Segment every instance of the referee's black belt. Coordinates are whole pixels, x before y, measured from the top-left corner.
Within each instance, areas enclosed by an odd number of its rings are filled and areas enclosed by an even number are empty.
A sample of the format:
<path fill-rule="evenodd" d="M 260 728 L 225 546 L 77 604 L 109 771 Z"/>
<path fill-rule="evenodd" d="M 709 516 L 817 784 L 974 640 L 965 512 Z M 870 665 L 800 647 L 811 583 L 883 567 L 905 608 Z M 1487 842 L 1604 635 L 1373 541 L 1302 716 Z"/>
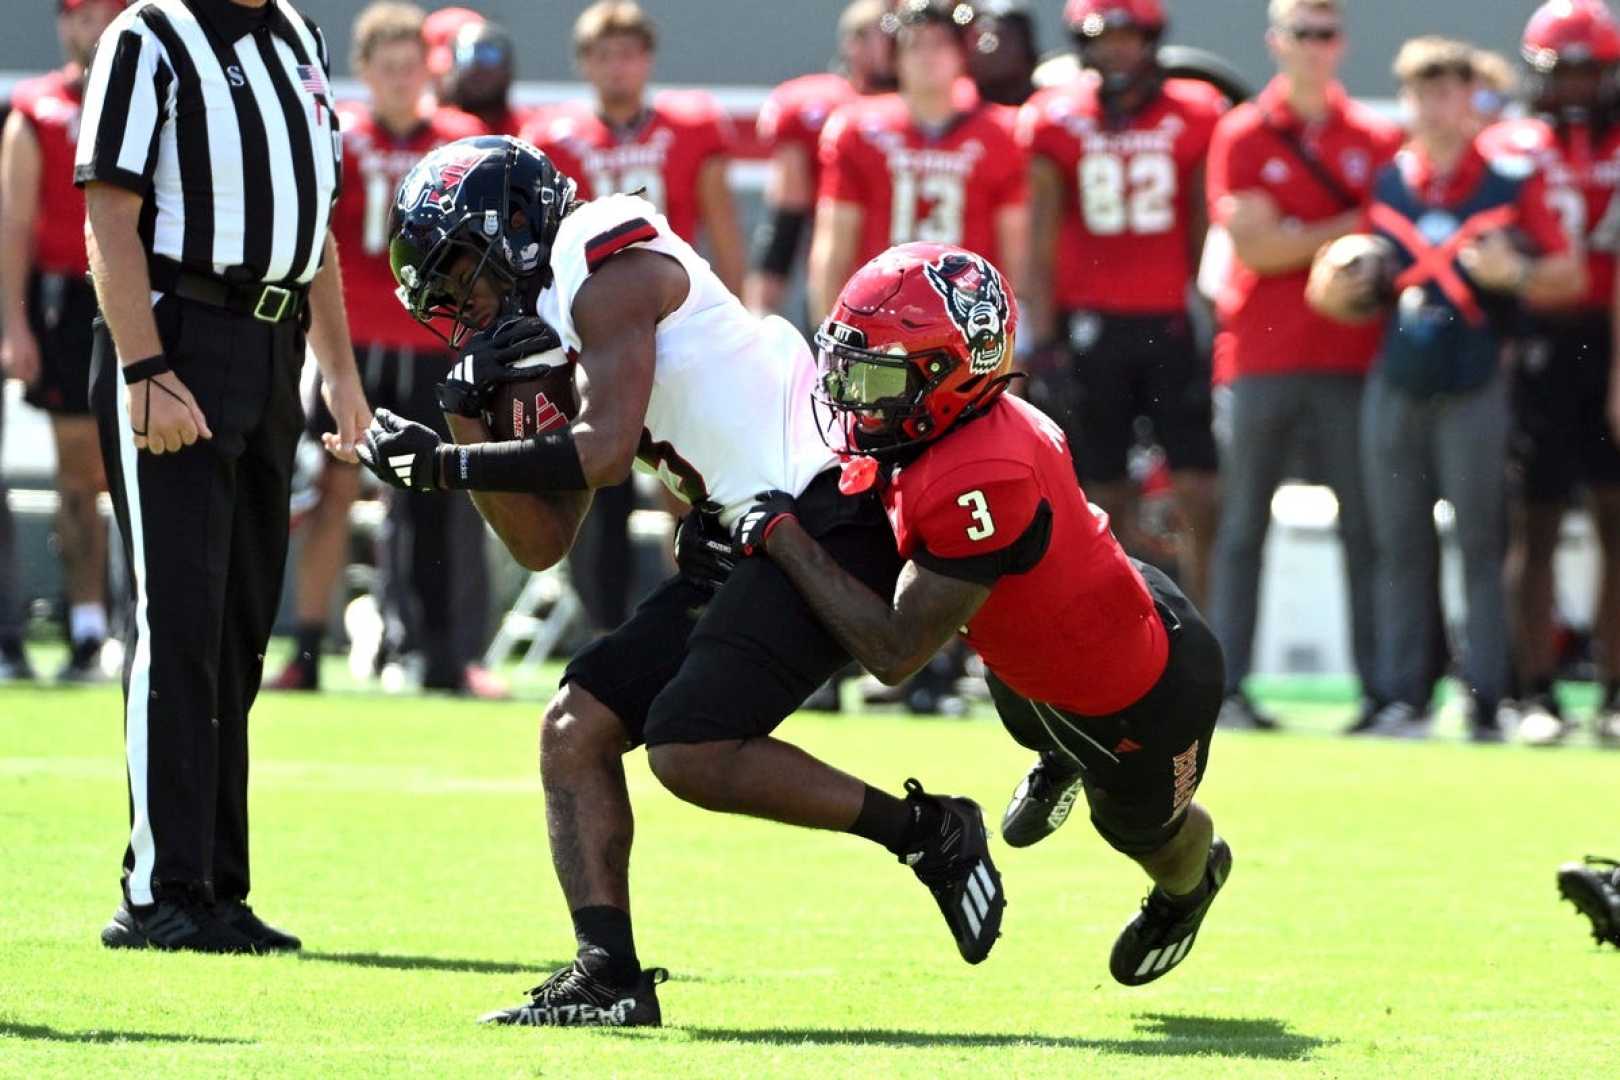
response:
<path fill-rule="evenodd" d="M 148 261 L 152 289 L 184 299 L 217 307 L 273 324 L 300 317 L 307 300 L 308 285 L 279 285 L 272 283 L 231 283 L 214 276 L 195 272 L 170 259 L 152 256 Z"/>

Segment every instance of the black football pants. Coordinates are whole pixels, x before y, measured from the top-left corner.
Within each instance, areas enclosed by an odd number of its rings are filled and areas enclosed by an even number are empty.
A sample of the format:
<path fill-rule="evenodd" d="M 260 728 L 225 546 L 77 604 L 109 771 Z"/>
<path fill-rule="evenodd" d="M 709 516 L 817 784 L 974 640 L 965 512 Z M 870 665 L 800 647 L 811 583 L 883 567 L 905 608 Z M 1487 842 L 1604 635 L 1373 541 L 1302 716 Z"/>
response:
<path fill-rule="evenodd" d="M 135 905 L 163 898 L 244 898 L 249 891 L 247 718 L 261 681 L 264 653 L 278 607 L 288 542 L 290 474 L 302 420 L 296 384 L 305 349 L 304 330 L 296 319 L 275 325 L 170 296 L 154 309 L 167 360 L 198 401 L 214 435 L 176 453 L 156 455 L 134 449 L 133 429 L 144 428 L 144 417 L 131 417 L 111 338 L 98 319 L 90 389 L 108 481 L 133 580 L 133 631 L 125 661 L 125 733 L 132 834 L 123 863 L 125 897 Z"/>

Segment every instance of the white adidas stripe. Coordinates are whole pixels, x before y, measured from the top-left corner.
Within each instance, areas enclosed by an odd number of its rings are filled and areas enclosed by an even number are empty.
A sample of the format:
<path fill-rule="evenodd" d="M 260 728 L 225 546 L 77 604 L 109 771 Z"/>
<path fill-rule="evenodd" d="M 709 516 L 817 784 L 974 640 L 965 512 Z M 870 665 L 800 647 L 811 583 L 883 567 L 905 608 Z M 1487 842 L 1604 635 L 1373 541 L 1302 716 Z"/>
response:
<path fill-rule="evenodd" d="M 1189 951 L 1194 939 L 1194 935 L 1189 935 L 1179 941 L 1163 948 L 1151 950 L 1143 960 L 1134 974 L 1139 977 L 1151 971 L 1162 972 L 1180 963 Z"/>
<path fill-rule="evenodd" d="M 967 883 L 967 891 L 978 911 L 978 915 L 982 918 L 989 911 L 989 903 L 976 878 L 969 876 Z"/>
<path fill-rule="evenodd" d="M 973 937 L 977 938 L 981 932 L 981 923 L 978 915 L 974 910 L 972 902 L 969 896 L 964 894 L 961 899 L 960 906 L 967 919 Z"/>
<path fill-rule="evenodd" d="M 153 904 L 152 879 L 155 866 L 155 849 L 148 798 L 149 714 L 151 651 L 143 523 L 138 468 L 139 464 L 123 375 L 119 366 L 115 392 L 121 470 L 127 505 L 136 602 L 136 637 L 130 672 L 125 721 L 126 755 L 132 812 L 130 847 L 135 860 L 128 879 L 129 900 L 135 905 Z M 117 366 L 116 359 L 108 356 L 107 360 Z"/>
<path fill-rule="evenodd" d="M 987 868 L 982 860 L 976 864 L 975 872 L 983 888 L 985 897 L 992 900 L 996 895 L 997 891 L 994 881 L 990 876 Z"/>
<path fill-rule="evenodd" d="M 1149 952 L 1134 974 L 1139 977 L 1147 973 L 1160 955 L 1161 949 L 1154 949 Z"/>

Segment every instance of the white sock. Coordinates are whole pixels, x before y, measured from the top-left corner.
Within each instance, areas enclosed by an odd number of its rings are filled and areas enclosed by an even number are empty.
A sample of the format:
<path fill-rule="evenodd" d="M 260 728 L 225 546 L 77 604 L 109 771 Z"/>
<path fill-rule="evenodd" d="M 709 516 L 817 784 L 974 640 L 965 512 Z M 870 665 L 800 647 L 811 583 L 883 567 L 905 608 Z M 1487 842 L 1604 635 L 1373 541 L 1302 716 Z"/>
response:
<path fill-rule="evenodd" d="M 103 641 L 107 636 L 107 618 L 104 606 L 98 603 L 73 604 L 70 610 L 70 639 L 75 644 L 86 641 Z"/>

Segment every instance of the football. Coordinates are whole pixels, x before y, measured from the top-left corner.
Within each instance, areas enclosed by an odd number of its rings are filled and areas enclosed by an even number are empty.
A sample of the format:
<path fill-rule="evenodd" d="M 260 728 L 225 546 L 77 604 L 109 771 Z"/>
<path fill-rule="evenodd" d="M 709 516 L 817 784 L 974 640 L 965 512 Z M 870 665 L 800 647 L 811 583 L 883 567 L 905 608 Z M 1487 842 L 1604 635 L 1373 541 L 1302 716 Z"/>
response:
<path fill-rule="evenodd" d="M 522 377 L 499 384 L 483 416 L 493 441 L 505 441 L 523 438 L 565 425 L 578 414 L 579 398 L 574 379 L 575 363 L 561 347 L 514 362 L 513 370 L 523 372 Z"/>
<path fill-rule="evenodd" d="M 1385 237 L 1367 234 L 1349 234 L 1324 245 L 1314 260 L 1306 293 L 1307 301 L 1324 314 L 1334 318 L 1368 319 L 1394 300 L 1394 285 L 1399 269 L 1398 254 L 1393 244 Z M 1358 281 L 1364 285 L 1353 298 L 1332 287 L 1333 280 L 1342 276 Z"/>

